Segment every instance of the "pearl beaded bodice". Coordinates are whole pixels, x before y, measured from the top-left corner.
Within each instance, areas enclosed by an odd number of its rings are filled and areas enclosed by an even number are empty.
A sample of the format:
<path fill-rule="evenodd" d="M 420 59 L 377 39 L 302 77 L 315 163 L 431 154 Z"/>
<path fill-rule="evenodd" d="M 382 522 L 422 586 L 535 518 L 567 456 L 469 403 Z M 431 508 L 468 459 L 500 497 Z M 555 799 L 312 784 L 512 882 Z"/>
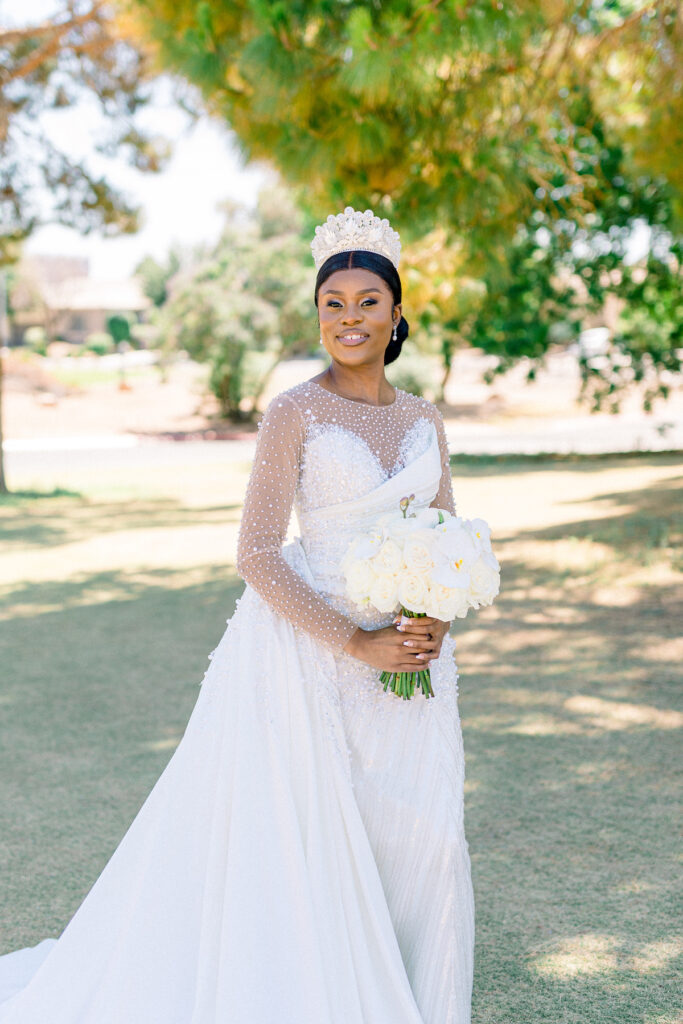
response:
<path fill-rule="evenodd" d="M 394 402 L 386 406 L 373 406 L 333 394 L 314 381 L 306 381 L 274 397 L 261 420 L 251 476 L 248 483 L 238 541 L 237 571 L 278 613 L 339 653 L 359 624 L 371 628 L 392 619 L 351 605 L 344 596 L 344 584 L 338 567 L 353 534 L 369 526 L 380 514 L 397 508 L 401 496 L 415 492 L 414 507 L 436 506 L 454 511 L 447 443 L 441 414 L 431 403 L 397 388 Z M 315 585 L 311 587 L 281 553 L 293 508 L 296 512 L 302 549 Z"/>

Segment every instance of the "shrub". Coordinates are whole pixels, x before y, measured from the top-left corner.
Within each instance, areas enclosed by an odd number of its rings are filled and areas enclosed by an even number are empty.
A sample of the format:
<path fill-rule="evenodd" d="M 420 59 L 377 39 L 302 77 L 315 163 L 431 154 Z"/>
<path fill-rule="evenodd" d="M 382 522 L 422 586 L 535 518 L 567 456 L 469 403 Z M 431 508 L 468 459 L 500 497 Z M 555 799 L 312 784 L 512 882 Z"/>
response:
<path fill-rule="evenodd" d="M 83 347 L 83 351 L 100 356 L 106 355 L 115 351 L 114 339 L 106 332 L 93 332 L 87 336 Z"/>

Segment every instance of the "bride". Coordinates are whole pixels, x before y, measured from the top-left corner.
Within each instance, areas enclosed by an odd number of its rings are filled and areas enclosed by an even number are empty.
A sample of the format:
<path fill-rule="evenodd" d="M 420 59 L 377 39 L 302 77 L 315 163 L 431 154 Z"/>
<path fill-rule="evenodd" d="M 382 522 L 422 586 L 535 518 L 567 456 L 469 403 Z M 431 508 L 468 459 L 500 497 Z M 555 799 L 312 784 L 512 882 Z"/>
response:
<path fill-rule="evenodd" d="M 318 272 L 315 290 L 321 339 L 331 361 L 324 372 L 275 396 L 262 417 L 238 540 L 237 569 L 247 586 L 215 651 L 181 743 L 113 855 L 61 936 L 0 957 L 0 1024 L 469 1024 L 473 965 L 474 911 L 468 850 L 463 827 L 464 758 L 457 702 L 457 672 L 449 623 L 426 617 L 408 622 L 350 604 L 338 569 L 350 536 L 414 493 L 413 509 L 434 505 L 455 512 L 443 420 L 432 403 L 389 385 L 383 367 L 398 357 L 409 327 L 401 314 L 400 240 L 386 220 L 348 208 L 316 229 L 312 250 Z M 407 671 L 429 664 L 435 695 L 402 700 L 379 683 L 380 670 Z M 292 508 L 296 510 L 300 536 L 284 544 Z"/>

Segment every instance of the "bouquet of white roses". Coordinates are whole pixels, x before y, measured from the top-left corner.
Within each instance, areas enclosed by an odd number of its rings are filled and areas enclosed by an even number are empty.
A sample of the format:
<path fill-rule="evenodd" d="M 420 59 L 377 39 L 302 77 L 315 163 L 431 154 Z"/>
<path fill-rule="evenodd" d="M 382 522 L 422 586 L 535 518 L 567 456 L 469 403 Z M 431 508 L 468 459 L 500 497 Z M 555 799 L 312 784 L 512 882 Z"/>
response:
<path fill-rule="evenodd" d="M 346 595 L 358 606 L 371 606 L 383 613 L 402 611 L 406 617 L 430 616 L 445 621 L 465 617 L 469 609 L 491 605 L 500 588 L 500 565 L 492 551 L 489 525 L 481 519 L 466 520 L 445 510 L 429 507 L 413 513 L 407 513 L 414 496 L 401 498 L 399 510 L 381 516 L 370 530 L 355 537 L 345 553 L 341 566 L 346 582 Z M 384 685 L 406 700 L 413 696 L 417 684 L 427 698 L 434 695 L 429 669 L 410 672 L 382 672 L 380 678 Z"/>

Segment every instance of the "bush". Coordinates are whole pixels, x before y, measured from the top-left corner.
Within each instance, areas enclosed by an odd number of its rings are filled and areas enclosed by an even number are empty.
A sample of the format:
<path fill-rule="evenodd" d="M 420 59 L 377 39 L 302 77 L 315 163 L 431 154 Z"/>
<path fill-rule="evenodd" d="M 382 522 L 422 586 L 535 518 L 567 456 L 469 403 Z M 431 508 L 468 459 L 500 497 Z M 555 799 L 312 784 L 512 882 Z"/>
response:
<path fill-rule="evenodd" d="M 99 356 L 103 356 L 111 353 L 115 351 L 115 345 L 112 336 L 106 332 L 93 332 L 87 336 L 83 347 L 83 351 Z"/>
<path fill-rule="evenodd" d="M 157 347 L 160 343 L 160 330 L 154 323 L 140 322 L 132 325 L 130 330 L 131 336 L 130 340 L 133 345 L 140 349 L 151 349 Z"/>
<path fill-rule="evenodd" d="M 26 329 L 23 339 L 25 344 L 33 352 L 39 355 L 47 356 L 47 336 L 44 328 L 40 326 L 34 326 Z"/>
<path fill-rule="evenodd" d="M 410 393 L 427 398 L 433 401 L 439 393 L 441 370 L 438 358 L 432 357 L 418 350 L 414 343 L 406 340 L 398 359 L 386 367 L 386 377 L 392 385 Z"/>

